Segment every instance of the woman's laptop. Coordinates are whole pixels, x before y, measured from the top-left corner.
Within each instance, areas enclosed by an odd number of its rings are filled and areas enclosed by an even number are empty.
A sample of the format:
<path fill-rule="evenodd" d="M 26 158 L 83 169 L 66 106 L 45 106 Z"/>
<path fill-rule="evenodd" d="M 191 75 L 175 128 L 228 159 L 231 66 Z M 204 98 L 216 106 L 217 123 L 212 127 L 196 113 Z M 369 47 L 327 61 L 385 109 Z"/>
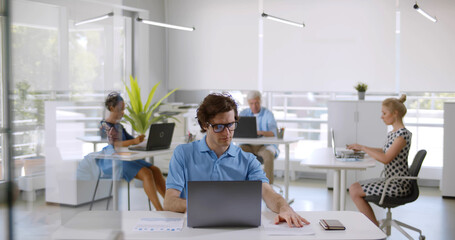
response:
<path fill-rule="evenodd" d="M 332 139 L 332 147 L 334 155 L 335 156 L 337 160 L 344 161 L 359 161 L 359 160 L 364 158 L 365 153 L 363 152 L 354 152 L 356 151 L 346 149 L 342 150 L 336 150 L 335 137 L 334 129 L 332 127 L 331 131 Z"/>
<path fill-rule="evenodd" d="M 142 144 L 131 146 L 127 149 L 135 151 L 149 151 L 167 149 L 170 147 L 172 140 L 173 132 L 175 127 L 175 123 L 163 123 L 159 124 L 153 124 L 150 126 L 148 138 L 146 145 Z"/>
<path fill-rule="evenodd" d="M 240 116 L 239 119 L 237 128 L 235 129 L 233 137 L 236 138 L 255 138 L 262 137 L 262 135 L 258 135 L 257 132 L 257 124 L 256 117 L 252 116 Z"/>
<path fill-rule="evenodd" d="M 188 181 L 187 212 L 187 223 L 188 227 L 257 227 L 261 225 L 262 181 Z"/>

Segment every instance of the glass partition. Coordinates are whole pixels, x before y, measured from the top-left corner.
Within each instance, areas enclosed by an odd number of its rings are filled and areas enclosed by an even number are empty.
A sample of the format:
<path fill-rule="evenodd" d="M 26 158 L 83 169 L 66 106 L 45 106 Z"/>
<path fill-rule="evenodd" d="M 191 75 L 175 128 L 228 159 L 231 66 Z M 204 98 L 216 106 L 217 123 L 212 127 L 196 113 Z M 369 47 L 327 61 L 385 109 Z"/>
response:
<path fill-rule="evenodd" d="M 122 91 L 126 73 L 130 73 L 132 69 L 125 69 L 132 64 L 126 62 L 132 51 L 131 40 L 132 36 L 125 36 L 126 31 L 131 34 L 131 20 L 108 3 L 80 1 L 31 1 L 19 0 L 12 3 L 13 16 L 11 26 L 12 79 L 9 83 L 11 87 L 12 121 L 13 126 L 12 159 L 14 166 L 13 179 L 19 189 L 14 208 L 14 239 L 49 239 L 54 237 L 62 226 L 69 223 L 75 216 L 89 210 L 98 176 L 98 168 L 95 162 L 87 160 L 86 156 L 103 148 L 107 144 L 98 144 L 97 148 L 93 148 L 93 144 L 82 139 L 86 136 L 99 137 L 99 123 L 104 117 L 104 101 L 107 91 Z M 113 177 L 100 181 L 93 208 L 95 210 L 106 210 L 106 203 L 111 210 L 113 206 L 109 190 Z M 76 26 L 75 22 L 104 14 L 113 11 L 117 12 L 114 17 L 99 21 Z M 111 230 L 117 232 L 121 226 L 121 217 L 113 219 Z M 124 185 L 120 184 L 120 195 L 125 196 Z M 125 201 L 119 201 L 120 210 L 124 210 Z M 2 165 L 0 167 L 0 180 L 4 177 Z M 3 165 L 3 156 L 0 161 Z M 89 179 L 87 173 L 91 174 Z"/>

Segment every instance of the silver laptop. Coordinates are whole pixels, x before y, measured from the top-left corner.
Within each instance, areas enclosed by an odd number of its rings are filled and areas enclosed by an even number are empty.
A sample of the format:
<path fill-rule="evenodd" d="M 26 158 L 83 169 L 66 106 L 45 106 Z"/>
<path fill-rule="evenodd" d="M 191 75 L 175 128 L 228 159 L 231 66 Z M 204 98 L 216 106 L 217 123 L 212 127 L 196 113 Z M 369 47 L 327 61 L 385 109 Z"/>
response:
<path fill-rule="evenodd" d="M 188 227 L 257 227 L 261 225 L 261 213 L 262 181 L 188 181 L 187 212 L 187 223 Z"/>
<path fill-rule="evenodd" d="M 236 138 L 255 138 L 262 137 L 262 135 L 258 135 L 257 132 L 257 124 L 256 117 L 254 116 L 240 116 L 239 119 L 237 128 L 235 129 L 233 137 Z"/>
<path fill-rule="evenodd" d="M 150 151 L 166 149 L 170 147 L 172 140 L 173 132 L 175 127 L 175 123 L 163 123 L 159 124 L 153 124 L 150 126 L 148 138 L 146 145 L 142 144 L 135 145 L 128 147 L 129 150 L 138 151 Z"/>
<path fill-rule="evenodd" d="M 359 161 L 359 160 L 364 158 L 365 153 L 363 152 L 354 152 L 356 151 L 345 149 L 347 150 L 340 150 L 338 151 L 336 150 L 335 137 L 334 129 L 332 127 L 331 131 L 332 143 L 332 147 L 335 158 L 336 158 L 341 161 Z"/>

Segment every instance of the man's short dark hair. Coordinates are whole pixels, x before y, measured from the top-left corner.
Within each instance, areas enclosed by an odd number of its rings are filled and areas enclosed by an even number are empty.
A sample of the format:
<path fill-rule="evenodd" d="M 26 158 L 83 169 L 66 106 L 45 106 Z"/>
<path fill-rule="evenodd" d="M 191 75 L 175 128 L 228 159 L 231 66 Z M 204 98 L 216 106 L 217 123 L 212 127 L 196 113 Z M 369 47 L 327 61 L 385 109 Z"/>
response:
<path fill-rule="evenodd" d="M 201 128 L 201 132 L 207 132 L 203 127 L 207 127 L 207 123 L 211 121 L 217 114 L 227 112 L 234 110 L 235 117 L 235 121 L 238 121 L 239 117 L 238 116 L 237 104 L 230 94 L 226 93 L 212 93 L 207 96 L 204 99 L 197 110 L 197 116 L 198 122 Z"/>

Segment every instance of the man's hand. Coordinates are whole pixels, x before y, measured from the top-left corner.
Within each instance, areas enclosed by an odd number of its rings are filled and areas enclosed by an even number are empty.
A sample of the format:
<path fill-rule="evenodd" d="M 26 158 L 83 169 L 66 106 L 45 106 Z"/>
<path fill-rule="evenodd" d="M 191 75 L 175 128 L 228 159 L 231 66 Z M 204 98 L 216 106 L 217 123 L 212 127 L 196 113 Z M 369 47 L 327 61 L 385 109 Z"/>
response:
<path fill-rule="evenodd" d="M 304 226 L 310 224 L 307 220 L 299 215 L 290 208 L 289 206 L 281 208 L 279 213 L 275 218 L 275 224 L 279 224 L 281 222 L 287 222 L 288 226 L 291 227 L 295 227 L 299 228 Z"/>

